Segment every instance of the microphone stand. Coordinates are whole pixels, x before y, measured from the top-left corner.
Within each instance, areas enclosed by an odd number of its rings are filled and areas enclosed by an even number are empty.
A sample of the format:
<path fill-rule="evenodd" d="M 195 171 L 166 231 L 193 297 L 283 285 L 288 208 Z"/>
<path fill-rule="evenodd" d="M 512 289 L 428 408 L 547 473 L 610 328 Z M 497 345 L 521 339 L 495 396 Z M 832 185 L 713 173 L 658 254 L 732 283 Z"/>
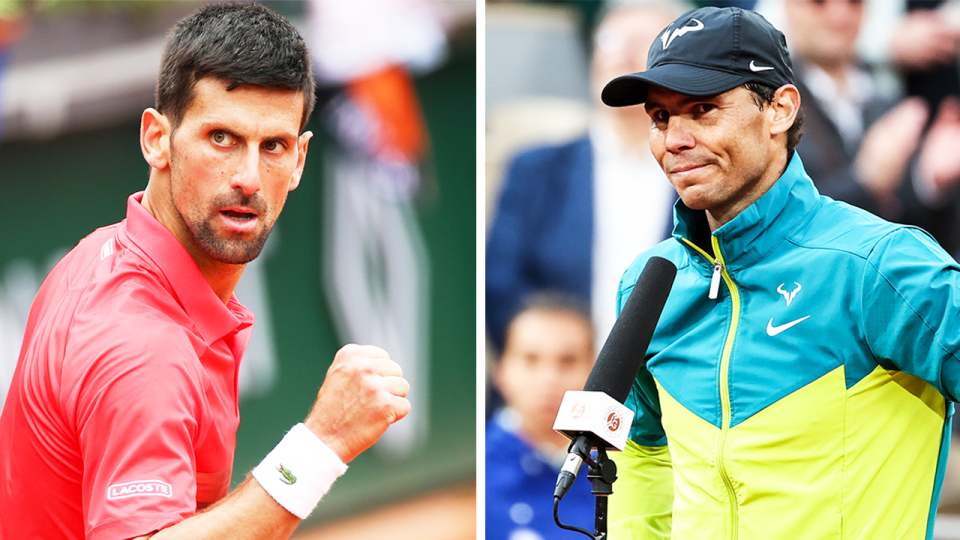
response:
<path fill-rule="evenodd" d="M 601 445 L 598 449 L 598 454 L 596 460 L 589 460 L 588 477 L 592 485 L 591 493 L 596 496 L 595 515 L 595 540 L 607 540 L 607 519 L 608 497 L 613 493 L 612 484 L 617 478 L 617 467 L 614 461 L 608 459 L 605 448 Z"/>
<path fill-rule="evenodd" d="M 554 515 L 555 521 L 560 528 L 581 533 L 596 540 L 607 540 L 607 520 L 608 496 L 613 493 L 612 484 L 617 478 L 617 467 L 614 461 L 610 460 L 603 445 L 599 445 L 597 449 L 597 459 L 592 459 L 588 454 L 584 459 L 588 465 L 588 477 L 592 485 L 591 492 L 596 496 L 595 511 L 595 534 L 591 534 L 586 530 L 574 526 L 563 524 L 559 517 L 559 502 L 562 495 L 554 497 Z"/>

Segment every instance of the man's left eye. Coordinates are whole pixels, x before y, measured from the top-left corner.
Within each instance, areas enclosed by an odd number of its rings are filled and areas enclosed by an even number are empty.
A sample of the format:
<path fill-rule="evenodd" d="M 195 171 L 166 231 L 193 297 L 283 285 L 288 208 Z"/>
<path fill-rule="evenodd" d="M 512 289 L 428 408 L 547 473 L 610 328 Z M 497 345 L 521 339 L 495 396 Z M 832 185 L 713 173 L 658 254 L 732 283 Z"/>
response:
<path fill-rule="evenodd" d="M 269 141 L 263 144 L 264 150 L 270 153 L 281 153 L 285 148 L 283 144 L 277 141 Z"/>

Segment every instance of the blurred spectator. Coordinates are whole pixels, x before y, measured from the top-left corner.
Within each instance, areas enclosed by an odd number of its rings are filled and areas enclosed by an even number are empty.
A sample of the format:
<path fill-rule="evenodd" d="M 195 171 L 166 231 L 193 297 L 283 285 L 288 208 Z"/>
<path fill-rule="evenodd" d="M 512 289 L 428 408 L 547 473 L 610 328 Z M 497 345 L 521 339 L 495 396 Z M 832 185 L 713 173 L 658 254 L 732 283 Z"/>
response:
<path fill-rule="evenodd" d="M 958 67 L 958 49 L 960 45 L 960 2 L 940 0 L 906 0 L 905 12 L 891 35 L 888 54 L 890 60 L 901 70 L 904 80 L 905 90 L 908 95 L 922 97 L 934 111 L 946 97 L 960 95 L 960 71 Z"/>
<path fill-rule="evenodd" d="M 414 411 L 403 427 L 384 437 L 376 451 L 394 455 L 410 455 L 426 438 L 429 427 L 425 412 L 430 402 L 427 380 L 430 336 L 430 261 L 414 202 L 432 181 L 429 138 L 413 76 L 434 69 L 447 59 L 448 50 L 441 5 L 422 0 L 367 0 L 363 2 L 344 2 L 340 0 L 310 0 L 309 9 L 312 32 L 311 53 L 317 72 L 317 82 L 328 99 L 317 108 L 330 136 L 318 140 L 325 165 L 324 186 L 325 252 L 322 259 L 332 313 L 342 340 L 364 343 L 379 343 L 388 348 L 411 384 L 422 390 L 411 396 Z"/>
<path fill-rule="evenodd" d="M 486 258 L 486 318 L 491 340 L 498 350 L 502 350 L 506 325 L 521 299 L 538 289 L 563 290 L 590 303 L 598 339 L 601 343 L 615 321 L 615 296 L 619 278 L 635 254 L 667 237 L 672 227 L 671 203 L 677 196 L 648 150 L 649 120 L 642 107 L 611 108 L 600 105 L 599 96 L 601 86 L 619 74 L 645 70 L 647 51 L 661 29 L 673 19 L 679 4 L 650 4 L 616 8 L 606 15 L 595 33 L 591 80 L 595 101 L 588 133 L 566 144 L 534 148 L 520 153 L 508 167 L 488 240 Z"/>
<path fill-rule="evenodd" d="M 569 440 L 551 429 L 565 390 L 581 390 L 594 364 L 594 339 L 591 321 L 585 307 L 569 296 L 553 293 L 538 293 L 530 298 L 508 327 L 505 351 L 494 369 L 494 380 L 507 404 L 486 425 L 486 539 L 491 540 L 534 540 L 546 538 L 577 538 L 580 534 L 560 529 L 554 522 L 552 496 L 558 473 L 566 455 Z M 563 523 L 593 531 L 595 501 L 585 474 L 580 474 L 569 492 L 561 502 L 559 515 Z"/>
<path fill-rule="evenodd" d="M 960 108 L 954 99 L 944 100 L 934 115 L 924 101 L 918 98 L 907 99 L 899 103 L 878 91 L 877 82 L 869 67 L 858 58 L 855 46 L 864 16 L 864 2 L 856 0 L 792 0 L 783 3 L 787 34 L 804 106 L 804 136 L 797 149 L 807 170 L 823 194 L 858 206 L 891 220 L 921 226 L 932 234 L 949 252 L 956 254 L 960 246 L 959 206 L 955 186 L 960 177 L 960 153 L 948 149 L 960 146 Z M 923 133 L 932 115 L 931 129 Z"/>

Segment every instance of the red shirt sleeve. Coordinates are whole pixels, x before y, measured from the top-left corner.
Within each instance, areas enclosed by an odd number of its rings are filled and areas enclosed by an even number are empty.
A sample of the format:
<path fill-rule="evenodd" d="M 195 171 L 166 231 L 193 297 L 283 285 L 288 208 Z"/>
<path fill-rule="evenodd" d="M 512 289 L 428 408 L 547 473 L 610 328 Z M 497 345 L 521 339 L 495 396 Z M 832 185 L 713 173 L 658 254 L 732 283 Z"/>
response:
<path fill-rule="evenodd" d="M 86 535 L 89 540 L 125 539 L 147 534 L 174 524 L 196 513 L 196 443 L 202 435 L 203 418 L 206 412 L 204 374 L 190 341 L 181 327 L 164 329 L 152 328 L 112 343 L 109 350 L 100 353 L 77 392 L 76 422 L 84 466 L 82 491 Z"/>

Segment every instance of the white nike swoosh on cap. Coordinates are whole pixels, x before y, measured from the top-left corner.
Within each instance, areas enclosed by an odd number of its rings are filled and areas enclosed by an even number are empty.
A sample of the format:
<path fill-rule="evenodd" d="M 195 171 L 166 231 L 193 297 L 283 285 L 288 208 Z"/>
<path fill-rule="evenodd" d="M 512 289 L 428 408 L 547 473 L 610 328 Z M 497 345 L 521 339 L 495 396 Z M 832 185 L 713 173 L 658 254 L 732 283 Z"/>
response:
<path fill-rule="evenodd" d="M 773 70 L 774 68 L 775 67 L 765 66 L 757 66 L 753 60 L 752 59 L 749 65 L 750 70 L 756 72 L 769 70 Z"/>
<path fill-rule="evenodd" d="M 778 326 L 773 326 L 773 318 L 770 319 L 766 328 L 766 332 L 770 337 L 775 336 L 784 331 L 802 322 L 810 317 L 810 315 L 798 319 Z"/>

